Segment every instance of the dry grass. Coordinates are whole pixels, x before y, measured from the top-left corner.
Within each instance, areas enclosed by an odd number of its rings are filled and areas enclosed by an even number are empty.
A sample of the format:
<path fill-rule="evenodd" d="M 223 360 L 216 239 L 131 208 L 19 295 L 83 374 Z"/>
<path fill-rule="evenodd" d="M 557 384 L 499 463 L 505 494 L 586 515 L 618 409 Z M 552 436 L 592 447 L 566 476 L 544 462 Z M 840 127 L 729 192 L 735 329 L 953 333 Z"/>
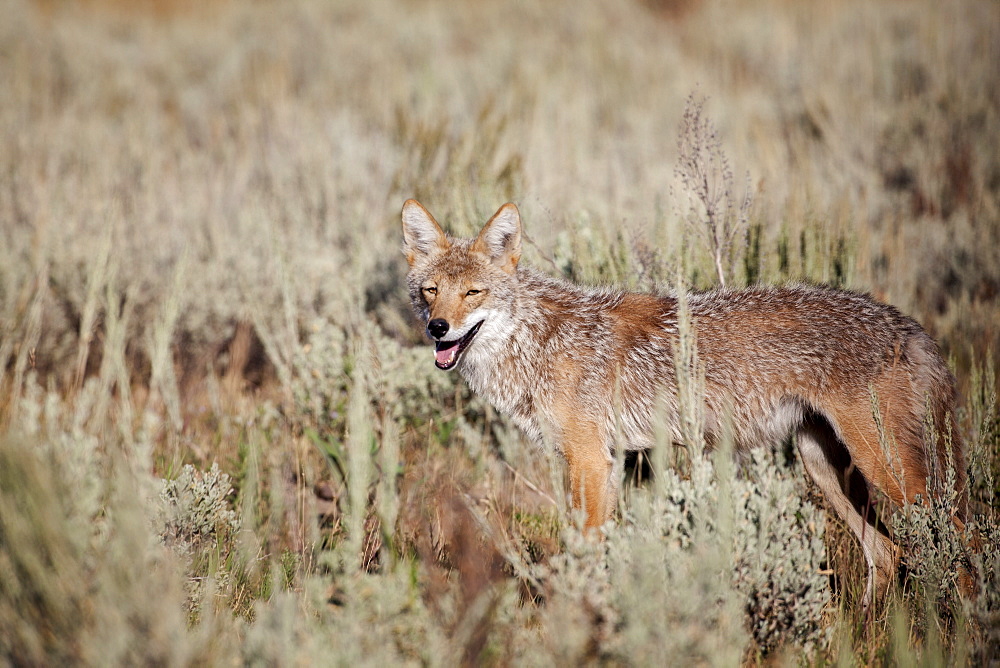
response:
<path fill-rule="evenodd" d="M 517 201 L 527 225 L 526 262 L 575 279 L 651 288 L 683 280 L 700 289 L 718 282 L 717 253 L 702 242 L 676 172 L 685 99 L 702 98 L 738 186 L 749 172 L 753 204 L 747 214 L 747 245 L 735 241 L 726 258 L 726 282 L 821 281 L 869 291 L 921 320 L 954 362 L 964 400 L 960 425 L 973 451 L 974 506 L 984 540 L 995 540 L 1000 449 L 995 386 L 1000 335 L 1000 106 L 1000 11 L 991 0 L 814 3 L 693 1 L 508 4 L 407 0 L 368 2 L 0 2 L 0 573 L 0 651 L 7 662 L 174 663 L 229 661 L 467 663 L 654 662 L 667 650 L 700 661 L 770 661 L 775 654 L 813 662 L 997 659 L 998 561 L 984 555 L 985 594 L 976 602 L 926 609 L 922 582 L 913 580 L 867 617 L 858 609 L 861 555 L 843 527 L 826 522 L 826 563 L 839 575 L 821 628 L 806 614 L 780 637 L 746 633 L 740 596 L 702 552 L 671 553 L 648 533 L 671 513 L 648 488 L 628 489 L 621 522 L 601 549 L 577 541 L 566 511 L 560 463 L 536 451 L 455 377 L 434 371 L 406 303 L 397 219 L 402 200 L 418 196 L 456 234 L 469 234 L 504 200 Z M 187 514 L 213 530 L 165 541 L 160 479 L 187 480 L 215 504 Z M 660 570 L 672 562 L 656 594 L 616 563 Z M 738 519 L 701 538 L 723 551 L 739 543 Z M 718 603 L 707 616 L 693 604 L 707 593 Z M 723 636 L 734 656 L 710 655 Z M 718 485 L 740 484 L 722 464 Z"/>

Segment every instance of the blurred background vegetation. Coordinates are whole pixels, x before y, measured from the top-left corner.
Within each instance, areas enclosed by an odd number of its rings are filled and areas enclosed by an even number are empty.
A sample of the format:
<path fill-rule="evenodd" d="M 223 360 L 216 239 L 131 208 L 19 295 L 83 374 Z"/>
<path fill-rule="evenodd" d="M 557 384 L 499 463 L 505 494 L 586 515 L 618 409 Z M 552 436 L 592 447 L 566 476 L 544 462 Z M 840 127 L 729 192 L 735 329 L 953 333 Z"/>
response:
<path fill-rule="evenodd" d="M 432 663 L 692 662 L 998 660 L 1000 616 L 996 550 L 1000 445 L 995 393 L 1000 317 L 1000 8 L 994 0 L 834 2 L 676 0 L 576 3 L 393 1 L 0 0 L 0 652 L 8 663 Z M 913 577 L 870 612 L 859 606 L 864 577 L 859 549 L 789 462 L 763 458 L 735 471 L 725 460 L 695 455 L 668 474 L 669 446 L 654 450 L 655 484 L 627 488 L 619 522 L 600 546 L 582 541 L 566 508 L 561 464 L 533 448 L 453 375 L 437 372 L 405 297 L 398 216 L 403 199 L 416 196 L 455 235 L 470 235 L 504 201 L 515 200 L 527 225 L 526 263 L 575 280 L 644 289 L 711 288 L 719 275 L 697 223 L 704 210 L 679 173 L 692 99 L 712 125 L 716 167 L 723 155 L 737 203 L 750 192 L 745 228 L 727 261 L 727 283 L 812 281 L 867 291 L 918 319 L 936 337 L 960 380 L 962 435 L 971 453 L 975 525 L 986 541 L 976 602 L 945 596 L 947 564 L 912 564 Z M 922 516 L 900 531 L 918 543 L 946 545 L 945 529 Z"/>

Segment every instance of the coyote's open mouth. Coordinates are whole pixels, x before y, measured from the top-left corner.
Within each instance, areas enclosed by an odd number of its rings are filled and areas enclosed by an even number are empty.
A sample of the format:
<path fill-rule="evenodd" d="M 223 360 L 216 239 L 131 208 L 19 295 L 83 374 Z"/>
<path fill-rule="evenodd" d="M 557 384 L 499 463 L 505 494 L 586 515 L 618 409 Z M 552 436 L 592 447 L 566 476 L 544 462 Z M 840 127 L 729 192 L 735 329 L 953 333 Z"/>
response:
<path fill-rule="evenodd" d="M 484 321 L 480 321 L 469 330 L 465 335 L 458 339 L 453 341 L 437 341 L 435 344 L 435 364 L 439 369 L 447 370 L 454 367 L 462 353 L 472 340 L 477 333 Z"/>

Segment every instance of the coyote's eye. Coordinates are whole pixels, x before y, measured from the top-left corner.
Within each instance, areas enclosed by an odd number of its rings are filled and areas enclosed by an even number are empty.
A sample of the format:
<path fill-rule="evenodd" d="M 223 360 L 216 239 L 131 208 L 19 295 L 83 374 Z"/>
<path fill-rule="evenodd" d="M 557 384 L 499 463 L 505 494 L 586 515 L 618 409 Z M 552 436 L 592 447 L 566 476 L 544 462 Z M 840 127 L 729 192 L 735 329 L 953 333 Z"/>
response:
<path fill-rule="evenodd" d="M 437 288 L 435 287 L 424 287 L 423 290 L 426 294 L 435 295 L 437 292 Z"/>
<path fill-rule="evenodd" d="M 482 291 L 477 289 L 476 289 L 472 289 L 467 291 L 466 295 L 469 296 L 473 296 L 478 294 Z"/>

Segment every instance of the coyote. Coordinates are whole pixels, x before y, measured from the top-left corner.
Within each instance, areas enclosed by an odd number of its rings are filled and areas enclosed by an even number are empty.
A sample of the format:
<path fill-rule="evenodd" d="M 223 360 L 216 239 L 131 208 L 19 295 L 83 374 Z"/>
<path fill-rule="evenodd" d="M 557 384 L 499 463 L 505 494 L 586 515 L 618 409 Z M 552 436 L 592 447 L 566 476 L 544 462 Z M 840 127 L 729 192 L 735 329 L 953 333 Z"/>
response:
<path fill-rule="evenodd" d="M 932 338 L 915 321 L 865 295 L 838 289 L 800 286 L 716 290 L 688 295 L 689 317 L 704 375 L 704 425 L 707 444 L 712 445 L 725 427 L 732 432 L 737 453 L 759 445 L 777 445 L 793 434 L 806 470 L 860 542 L 868 565 L 865 604 L 896 575 L 900 551 L 878 521 L 873 508 L 878 492 L 898 506 L 934 490 L 934 471 L 949 464 L 956 473 L 958 490 L 964 490 L 964 458 L 954 421 L 955 383 Z M 435 365 L 442 370 L 457 369 L 473 389 L 514 421 L 532 440 L 550 442 L 567 461 L 573 505 L 585 511 L 586 528 L 600 527 L 611 516 L 621 480 L 614 449 L 641 450 L 652 446 L 652 423 L 658 401 L 664 403 L 670 437 L 681 443 L 673 352 L 678 340 L 678 302 L 675 296 L 633 293 L 609 288 L 582 287 L 520 266 L 522 221 L 514 203 L 504 204 L 473 239 L 450 238 L 421 204 L 409 199 L 402 208 L 403 250 L 409 264 L 408 287 L 412 305 L 435 344 Z M 926 433 L 925 418 L 929 410 L 940 433 L 950 433 L 950 439 Z M 954 518 L 960 528 L 965 510 L 962 500 Z M 874 396 L 883 425 L 875 422 Z M 933 453 L 926 444 L 936 437 Z"/>

